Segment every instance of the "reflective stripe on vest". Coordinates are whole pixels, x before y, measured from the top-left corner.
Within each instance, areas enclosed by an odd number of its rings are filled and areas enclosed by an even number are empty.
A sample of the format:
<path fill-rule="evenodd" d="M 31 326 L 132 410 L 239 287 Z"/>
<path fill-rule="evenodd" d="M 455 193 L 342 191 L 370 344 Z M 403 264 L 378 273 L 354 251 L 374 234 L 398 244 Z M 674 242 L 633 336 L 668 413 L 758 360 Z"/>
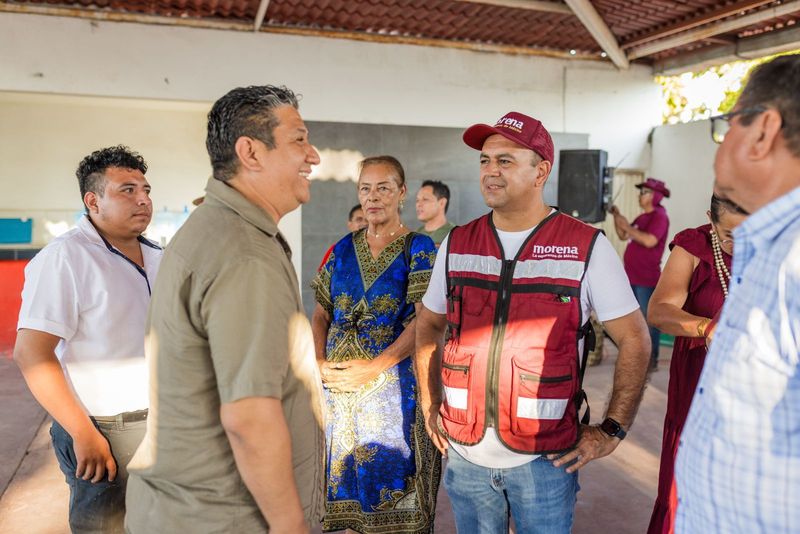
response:
<path fill-rule="evenodd" d="M 528 260 L 517 262 L 513 275 L 513 279 L 539 278 L 564 279 L 578 281 L 582 279 L 585 269 L 584 263 L 579 261 L 561 260 Z M 483 256 L 475 254 L 450 254 L 449 261 L 451 270 L 499 276 L 501 271 L 502 260 L 491 256 Z"/>

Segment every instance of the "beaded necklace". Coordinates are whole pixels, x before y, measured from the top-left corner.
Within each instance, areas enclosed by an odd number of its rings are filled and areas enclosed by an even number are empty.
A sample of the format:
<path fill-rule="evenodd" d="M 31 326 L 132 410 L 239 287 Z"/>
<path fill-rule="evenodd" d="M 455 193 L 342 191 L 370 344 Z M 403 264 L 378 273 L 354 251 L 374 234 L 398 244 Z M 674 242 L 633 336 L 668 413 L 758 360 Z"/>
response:
<path fill-rule="evenodd" d="M 715 268 L 723 290 L 724 297 L 727 298 L 728 294 L 728 282 L 731 277 L 730 273 L 724 261 L 722 252 L 718 237 L 715 231 L 711 230 L 711 234 L 712 248 L 714 259 Z"/>
<path fill-rule="evenodd" d="M 389 238 L 390 237 L 394 237 L 397 232 L 401 230 L 404 226 L 402 222 L 401 221 L 398 227 L 395 231 L 388 233 Z M 376 238 L 380 238 L 381 234 L 370 232 L 367 230 L 368 233 Z M 383 237 L 386 237 L 387 233 L 383 233 Z"/>

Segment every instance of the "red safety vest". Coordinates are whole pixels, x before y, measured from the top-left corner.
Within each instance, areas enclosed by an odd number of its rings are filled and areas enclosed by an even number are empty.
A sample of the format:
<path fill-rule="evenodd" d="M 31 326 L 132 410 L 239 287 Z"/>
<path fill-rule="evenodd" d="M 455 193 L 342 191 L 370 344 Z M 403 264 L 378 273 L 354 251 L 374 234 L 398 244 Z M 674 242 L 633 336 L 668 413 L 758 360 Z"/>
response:
<path fill-rule="evenodd" d="M 578 439 L 578 411 L 584 394 L 581 388 L 582 368 L 578 355 L 578 341 L 588 333 L 589 318 L 582 317 L 580 301 L 581 287 L 598 230 L 556 211 L 533 230 L 514 259 L 505 260 L 490 214 L 452 230 L 448 240 L 446 263 L 449 332 L 442 363 L 443 401 L 440 412 L 440 428 L 452 441 L 472 446 L 482 439 L 488 425 L 495 428 L 502 443 L 512 451 L 539 454 L 562 451 L 573 446 Z"/>

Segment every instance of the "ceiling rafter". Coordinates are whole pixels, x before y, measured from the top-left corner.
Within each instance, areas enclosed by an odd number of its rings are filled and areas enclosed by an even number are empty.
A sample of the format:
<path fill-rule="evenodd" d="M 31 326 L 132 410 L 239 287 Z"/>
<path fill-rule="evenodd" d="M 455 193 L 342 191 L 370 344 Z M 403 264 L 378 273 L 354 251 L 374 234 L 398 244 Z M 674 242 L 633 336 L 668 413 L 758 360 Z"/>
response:
<path fill-rule="evenodd" d="M 738 40 L 734 43 L 682 54 L 657 61 L 654 66 L 654 73 L 669 75 L 679 74 L 688 70 L 694 70 L 722 63 L 745 59 L 752 59 L 800 48 L 800 27 L 796 26 L 776 32 L 770 32 L 757 36 Z"/>
<path fill-rule="evenodd" d="M 266 15 L 270 0 L 260 0 L 260 2 L 255 19 L 253 31 L 258 32 L 263 24 L 264 19 Z"/>
<path fill-rule="evenodd" d="M 621 69 L 627 69 L 629 66 L 629 61 L 626 55 L 617 42 L 615 37 L 589 0 L 565 0 L 565 2 L 571 9 L 615 65 Z"/>
<path fill-rule="evenodd" d="M 628 49 L 656 40 L 667 37 L 735 15 L 739 13 L 757 8 L 774 2 L 776 0 L 744 0 L 715 9 L 698 17 L 688 20 L 679 21 L 662 28 L 659 28 L 636 37 L 620 45 L 624 49 Z"/>
<path fill-rule="evenodd" d="M 566 15 L 573 15 L 572 10 L 564 3 L 559 1 L 555 2 L 540 0 L 457 0 L 463 2 L 513 8 L 555 13 Z"/>
<path fill-rule="evenodd" d="M 800 11 L 800 0 L 791 0 L 779 5 L 733 19 L 715 23 L 697 28 L 668 38 L 642 45 L 629 51 L 628 56 L 630 60 L 646 57 L 669 49 L 678 47 L 718 35 L 737 30 L 756 24 Z"/>

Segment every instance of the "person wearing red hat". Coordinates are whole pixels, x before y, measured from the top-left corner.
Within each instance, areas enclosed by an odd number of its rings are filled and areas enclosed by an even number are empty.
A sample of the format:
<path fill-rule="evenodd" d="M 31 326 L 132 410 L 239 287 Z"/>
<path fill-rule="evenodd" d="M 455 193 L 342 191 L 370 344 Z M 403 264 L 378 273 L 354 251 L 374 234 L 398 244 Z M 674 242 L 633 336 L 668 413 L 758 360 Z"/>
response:
<path fill-rule="evenodd" d="M 649 302 L 661 274 L 661 261 L 667 241 L 669 221 L 665 208 L 661 205 L 662 199 L 670 197 L 670 192 L 663 181 L 650 177 L 636 186 L 639 190 L 639 204 L 643 211 L 631 224 L 614 205 L 610 211 L 614 218 L 615 230 L 621 240 L 630 240 L 624 254 L 624 266 L 635 295 L 644 315 L 647 316 Z M 650 326 L 651 348 L 650 370 L 656 370 L 658 366 L 658 354 L 660 339 L 660 331 Z"/>
<path fill-rule="evenodd" d="M 610 454 L 631 427 L 644 388 L 649 348 L 647 327 L 619 259 L 605 236 L 595 229 L 544 204 L 543 191 L 554 161 L 553 139 L 539 120 L 511 111 L 492 126 L 481 124 L 470 127 L 463 135 L 464 143 L 480 152 L 480 188 L 490 213 L 452 230 L 440 247 L 416 326 L 416 366 L 421 412 L 433 442 L 448 458 L 444 480 L 459 532 L 493 533 L 506 531 L 512 516 L 518 532 L 570 533 L 577 491 L 577 470 L 593 460 Z M 581 385 L 586 356 L 594 340 L 588 317 L 593 310 L 620 347 L 612 395 L 605 420 L 599 425 L 589 425 L 588 412 L 579 422 L 579 409 L 585 397 Z"/>

